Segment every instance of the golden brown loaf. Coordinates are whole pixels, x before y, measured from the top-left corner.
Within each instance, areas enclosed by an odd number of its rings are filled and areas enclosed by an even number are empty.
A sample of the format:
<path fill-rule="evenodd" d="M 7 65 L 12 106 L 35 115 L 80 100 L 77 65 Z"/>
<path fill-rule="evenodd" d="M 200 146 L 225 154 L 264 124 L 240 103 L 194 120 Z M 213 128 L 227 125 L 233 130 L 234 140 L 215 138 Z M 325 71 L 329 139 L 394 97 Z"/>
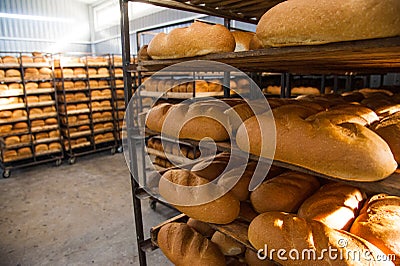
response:
<path fill-rule="evenodd" d="M 198 192 L 198 190 L 191 190 L 187 187 L 197 187 L 209 183 L 209 180 L 196 175 L 186 170 L 169 170 L 160 178 L 159 187 L 160 195 L 164 197 L 169 202 L 185 202 L 185 205 L 194 205 L 192 206 L 188 206 L 174 205 L 177 209 L 186 214 L 190 217 L 201 221 L 206 222 L 222 224 L 226 224 L 231 222 L 238 217 L 240 209 L 240 202 L 229 192 L 218 198 L 207 203 L 196 205 L 197 204 L 196 200 L 203 201 L 203 200 L 213 199 L 215 195 L 213 194 L 214 190 L 211 188 L 206 191 Z M 213 212 L 213 216 L 209 214 Z M 207 199 L 204 196 L 207 195 Z"/>
<path fill-rule="evenodd" d="M 168 59 L 190 57 L 204 55 L 212 53 L 233 52 L 235 48 L 235 40 L 234 38 L 228 29 L 221 25 L 210 25 L 196 21 L 190 27 L 173 29 L 169 34 L 161 33 L 157 34 L 151 41 L 148 46 L 147 51 L 152 59 Z"/>
<path fill-rule="evenodd" d="M 17 136 L 11 136 L 6 138 L 5 139 L 5 143 L 7 146 L 10 145 L 16 144 L 20 142 L 20 138 Z"/>
<path fill-rule="evenodd" d="M 350 230 L 350 232 L 367 240 L 379 248 L 386 254 L 395 254 L 396 258 L 395 265 L 400 265 L 400 197 L 394 196 L 390 196 L 382 194 L 379 194 L 374 196 L 365 203 L 359 215 L 354 222 Z"/>
<path fill-rule="evenodd" d="M 189 218 L 187 222 L 187 226 L 188 225 L 194 229 L 202 235 L 206 237 L 212 237 L 213 233 L 214 235 L 215 230 L 211 228 L 211 226 L 207 223 L 191 218 Z"/>
<path fill-rule="evenodd" d="M 337 183 L 330 183 L 323 186 L 313 195 L 305 200 L 298 210 L 298 216 L 307 219 L 311 219 L 319 221 L 334 229 L 349 230 L 352 223 L 357 216 L 363 202 L 365 198 L 365 194 L 360 191 L 359 189 L 345 184 Z"/>
<path fill-rule="evenodd" d="M 234 51 L 235 52 L 245 51 L 249 51 L 250 49 L 250 44 L 252 40 L 255 35 L 255 33 L 251 32 L 237 31 L 233 31 L 231 32 L 235 40 L 236 45 Z"/>
<path fill-rule="evenodd" d="M 332 229 L 320 222 L 312 220 L 306 220 L 295 215 L 281 212 L 266 212 L 256 217 L 251 223 L 248 230 L 248 237 L 251 244 L 257 249 L 264 249 L 267 245 L 268 251 L 282 249 L 287 252 L 282 255 L 288 259 L 286 260 L 274 253 L 272 259 L 284 265 L 356 265 L 360 266 L 367 265 L 373 260 L 384 255 L 379 249 L 367 241 L 345 231 Z M 390 262 L 381 261 L 374 265 L 394 265 Z M 300 259 L 295 260 L 297 254 L 293 252 L 291 257 L 289 253 L 293 249 L 297 251 Z M 336 258 L 329 256 L 329 250 L 335 250 Z M 357 253 L 360 252 L 360 256 L 355 259 L 351 254 Z M 365 251 L 369 254 L 364 257 Z M 340 254 L 344 255 L 339 258 Z M 306 254 L 302 255 L 303 251 Z"/>
<path fill-rule="evenodd" d="M 162 227 L 158 233 L 157 242 L 159 247 L 169 260 L 177 266 L 185 266 L 189 265 L 198 266 L 224 266 L 226 265 L 224 256 L 215 244 L 197 232 L 189 226 L 183 223 L 168 223 Z"/>
<path fill-rule="evenodd" d="M 400 122 L 396 123 L 394 123 L 390 125 L 379 127 L 379 124 L 378 126 L 375 130 L 375 132 L 385 140 L 389 146 L 393 154 L 396 161 L 400 164 Z"/>
<path fill-rule="evenodd" d="M 46 144 L 38 144 L 40 145 L 36 145 L 35 148 L 35 152 L 39 153 L 42 152 L 49 150 L 48 149 L 48 145 Z"/>
<path fill-rule="evenodd" d="M 25 156 L 32 155 L 32 152 L 30 148 L 28 147 L 22 147 L 24 148 L 19 148 L 17 152 L 18 152 L 18 156 Z"/>
<path fill-rule="evenodd" d="M 8 77 L 21 77 L 21 74 L 19 70 L 13 69 L 8 69 L 7 71 L 6 69 L 5 76 Z"/>
<path fill-rule="evenodd" d="M 50 143 L 49 146 L 49 150 L 61 150 L 61 144 L 57 142 L 52 142 L 54 143 Z"/>
<path fill-rule="evenodd" d="M 28 90 L 33 90 L 38 89 L 38 84 L 34 82 L 29 82 L 25 84 L 25 89 Z"/>
<path fill-rule="evenodd" d="M 237 241 L 218 231 L 216 231 L 213 235 L 211 239 L 212 242 L 216 244 L 224 255 L 231 256 L 239 255 L 245 251 L 245 246 L 240 243 Z"/>
<path fill-rule="evenodd" d="M 362 181 L 377 181 L 385 178 L 396 170 L 397 164 L 387 143 L 375 133 L 369 129 L 360 125 L 351 123 L 335 124 L 327 119 L 319 119 L 311 120 L 307 119 L 316 111 L 304 107 L 292 104 L 273 109 L 274 121 L 270 116 L 262 115 L 248 119 L 239 129 L 236 138 L 237 144 L 241 149 L 250 153 L 277 160 L 307 168 L 314 171 L 340 179 Z M 274 144 L 270 139 L 274 132 L 271 126 L 275 122 L 276 132 L 276 145 L 275 154 L 272 154 Z M 257 117 L 263 127 L 262 133 L 258 122 Z M 247 136 L 251 136 L 250 141 Z"/>
<path fill-rule="evenodd" d="M 16 57 L 10 56 L 3 56 L 2 58 L 2 62 L 5 63 L 16 63 L 16 64 L 18 63 L 18 59 Z"/>
<path fill-rule="evenodd" d="M 275 6 L 266 12 L 260 20 L 257 26 L 257 36 L 262 41 L 264 46 L 280 46 L 301 45 L 320 44 L 334 42 L 389 37 L 400 35 L 400 19 L 397 18 L 400 11 L 400 2 L 397 0 L 355 0 L 348 1 L 342 0 L 323 0 L 317 1 L 297 0 L 295 1 L 286 1 Z"/>
<path fill-rule="evenodd" d="M 250 198 L 253 208 L 259 213 L 263 213 L 269 211 L 273 211 L 296 212 L 305 199 L 312 195 L 319 187 L 319 181 L 313 176 L 301 173 L 289 171 L 264 182 L 251 193 Z"/>

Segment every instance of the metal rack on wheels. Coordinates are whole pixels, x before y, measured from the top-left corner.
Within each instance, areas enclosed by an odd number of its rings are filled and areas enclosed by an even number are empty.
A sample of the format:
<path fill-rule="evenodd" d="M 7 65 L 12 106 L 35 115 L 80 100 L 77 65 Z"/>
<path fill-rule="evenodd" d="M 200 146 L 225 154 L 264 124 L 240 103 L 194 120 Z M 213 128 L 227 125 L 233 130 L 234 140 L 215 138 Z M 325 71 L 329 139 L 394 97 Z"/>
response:
<path fill-rule="evenodd" d="M 290 97 L 290 92 L 293 75 L 321 75 L 321 91 L 325 84 L 326 76 L 333 75 L 334 89 L 338 84 L 338 76 L 361 75 L 381 74 L 400 71 L 400 37 L 377 39 L 325 44 L 324 45 L 271 48 L 242 52 L 233 53 L 213 54 L 196 57 L 195 60 L 210 60 L 225 63 L 248 73 L 262 72 L 281 73 L 281 97 Z M 282 1 L 277 0 L 267 1 L 201 1 L 133 0 L 131 2 L 141 2 L 174 9 L 198 13 L 225 18 L 228 25 L 230 19 L 256 24 L 262 15 L 269 9 Z M 140 265 L 146 265 L 146 252 L 149 248 L 150 239 L 145 239 L 141 207 L 141 199 L 145 191 L 136 180 L 143 179 L 144 160 L 138 160 L 144 149 L 145 140 L 139 137 L 138 130 L 134 123 L 134 117 L 127 117 L 127 145 L 131 148 L 127 151 L 130 161 L 131 177 L 136 235 Z M 127 105 L 132 96 L 131 86 L 132 82 L 131 71 L 137 71 L 139 84 L 141 84 L 141 72 L 154 72 L 171 65 L 189 60 L 185 58 L 166 60 L 147 60 L 139 61 L 137 66 L 131 65 L 129 61 L 131 52 L 130 48 L 128 0 L 120 0 L 121 22 L 121 36 L 123 57 L 125 100 Z M 347 182 L 369 191 L 384 192 L 399 195 L 400 185 L 396 180 L 400 177 L 399 169 L 384 181 L 367 183 Z M 287 164 L 273 161 L 274 165 L 307 173 L 312 173 L 306 169 Z M 231 145 L 227 143 L 216 148 L 222 151 L 227 150 Z M 214 228 L 225 233 L 233 232 L 226 227 Z M 324 178 L 333 179 L 313 172 L 312 174 Z M 349 83 L 352 78 L 347 78 Z"/>
<path fill-rule="evenodd" d="M 64 139 L 64 149 L 69 158 L 69 164 L 75 163 L 76 157 L 100 151 L 109 150 L 114 154 L 118 145 L 117 140 L 114 100 L 111 83 L 113 74 L 110 55 L 102 55 L 101 57 L 93 57 L 88 55 L 82 56 L 77 60 L 76 56 L 72 62 L 65 62 L 65 58 L 61 54 L 57 80 L 57 87 L 61 95 L 58 100 L 61 106 L 59 113 L 61 120 L 61 126 Z M 97 58 L 103 59 L 97 62 Z"/>
<path fill-rule="evenodd" d="M 36 53 L 34 56 L 19 52 L 1 53 L 7 55 L 12 55 L 16 62 L 5 62 L 0 64 L 0 69 L 5 71 L 6 75 L 0 78 L 1 87 L 0 96 L 2 102 L 0 109 L 1 114 L 0 123 L 0 145 L 1 159 L 0 164 L 3 171 L 3 177 L 9 177 L 12 169 L 55 161 L 57 166 L 60 165 L 64 156 L 61 143 L 61 138 L 59 130 L 59 122 L 57 114 L 57 93 L 55 89 L 54 72 L 54 68 L 51 54 Z M 11 76 L 7 75 L 7 70 L 15 70 Z"/>

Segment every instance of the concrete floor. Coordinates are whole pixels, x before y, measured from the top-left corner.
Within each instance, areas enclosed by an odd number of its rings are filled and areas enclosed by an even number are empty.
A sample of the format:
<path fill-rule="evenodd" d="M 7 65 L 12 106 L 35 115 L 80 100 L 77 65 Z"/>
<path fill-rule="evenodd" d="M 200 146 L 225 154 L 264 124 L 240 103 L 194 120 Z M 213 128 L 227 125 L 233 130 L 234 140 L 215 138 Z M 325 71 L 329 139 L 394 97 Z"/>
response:
<path fill-rule="evenodd" d="M 139 265 L 138 261 L 135 230 L 133 218 L 132 199 L 128 169 L 122 154 L 116 154 L 112 156 L 108 152 L 77 158 L 75 165 L 69 165 L 65 162 L 59 167 L 48 164 L 12 171 L 10 179 L 0 179 L 0 265 Z M 173 211 L 161 205 L 157 205 L 157 211 L 151 210 L 147 201 L 142 201 L 145 229 L 147 236 L 150 227 L 154 226 L 166 219 L 175 215 Z M 148 255 L 148 265 L 171 265 L 158 249 Z"/>

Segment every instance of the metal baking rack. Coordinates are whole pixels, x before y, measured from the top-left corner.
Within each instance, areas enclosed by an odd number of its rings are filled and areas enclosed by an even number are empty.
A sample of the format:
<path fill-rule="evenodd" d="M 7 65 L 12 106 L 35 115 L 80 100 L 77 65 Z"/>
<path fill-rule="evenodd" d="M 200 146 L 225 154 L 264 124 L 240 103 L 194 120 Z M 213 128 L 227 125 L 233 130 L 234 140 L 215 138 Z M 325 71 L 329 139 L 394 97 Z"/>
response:
<path fill-rule="evenodd" d="M 381 74 L 400 71 L 400 37 L 387 38 L 371 40 L 354 41 L 321 45 L 277 48 L 269 48 L 252 51 L 214 54 L 192 58 L 187 58 L 168 60 L 151 60 L 139 61 L 137 65 L 131 65 L 127 59 L 131 56 L 129 29 L 129 0 L 120 0 L 121 20 L 121 37 L 124 67 L 124 83 L 126 102 L 127 104 L 132 96 L 131 86 L 132 82 L 131 72 L 137 72 L 140 85 L 142 73 L 152 73 L 174 64 L 194 59 L 199 60 L 211 60 L 228 64 L 247 73 L 260 73 L 267 72 L 280 73 L 281 97 L 290 97 L 293 77 L 297 75 L 317 75 L 321 77 L 321 91 L 324 86 L 325 78 L 330 75 L 334 75 L 333 80 L 334 88 L 338 82 L 339 78 L 334 76 L 349 76 L 347 83 L 350 88 L 352 78 L 357 75 Z M 133 2 L 141 2 L 178 10 L 187 11 L 224 18 L 225 25 L 229 28 L 230 20 L 234 20 L 256 24 L 262 15 L 269 9 L 282 1 L 278 0 L 266 1 L 228 1 L 202 0 L 196 1 L 174 0 L 131 0 Z M 141 208 L 141 198 L 145 190 L 139 186 L 134 177 L 142 176 L 143 172 L 138 170 L 138 158 L 141 154 L 135 148 L 128 151 L 130 161 L 131 177 L 136 235 L 140 265 L 146 265 L 146 252 L 150 239 L 145 239 L 143 229 L 143 222 Z M 391 193 L 398 193 L 400 187 L 397 181 L 400 174 L 399 170 L 383 182 L 367 183 L 355 183 L 356 186 L 375 191 L 387 191 Z M 127 140 L 130 147 L 140 146 L 144 152 L 144 139 L 133 137 Z M 138 129 L 129 117 L 127 127 L 130 136 L 139 136 Z M 274 161 L 274 164 L 299 171 L 311 173 L 306 169 L 293 166 Z M 229 148 L 229 143 L 220 149 Z M 312 173 L 320 177 L 317 173 Z"/>
<path fill-rule="evenodd" d="M 0 133 L 0 165 L 3 171 L 3 178 L 10 177 L 12 168 L 13 169 L 55 161 L 56 166 L 60 165 L 64 156 L 61 144 L 61 140 L 58 116 L 56 111 L 58 108 L 56 100 L 57 98 L 57 91 L 55 90 L 54 71 L 54 66 L 51 54 L 44 53 L 41 56 L 35 57 L 31 54 L 19 52 L 0 52 L 2 56 L 13 56 L 19 60 L 15 63 L 0 63 L 0 69 L 5 71 L 9 69 L 14 69 L 20 71 L 20 77 L 8 77 L 0 78 L 0 83 L 8 85 L 15 83 L 20 84 L 20 88 L 0 92 L 0 99 L 19 99 L 20 103 L 15 103 L 1 104 L 0 111 L 23 111 L 23 116 L 4 118 L 0 119 L 0 126 L 12 126 L 11 132 Z M 33 68 L 38 70 L 41 68 L 50 68 L 51 74 L 44 75 L 26 76 L 24 71 L 28 68 Z M 34 120 L 43 120 L 55 117 L 57 123 L 38 127 L 34 127 Z M 27 83 L 35 83 L 46 82 L 50 83 L 50 88 L 45 88 L 27 89 Z M 47 150 L 40 151 L 36 149 L 36 145 L 58 143 L 59 148 L 49 150 L 47 145 Z M 30 111 L 35 108 L 46 108 L 50 107 L 53 111 L 34 116 Z M 14 143 L 7 143 L 7 137 L 19 137 L 23 136 L 28 139 Z M 37 98 L 41 96 L 48 96 L 46 101 L 41 101 L 29 103 L 29 99 Z M 19 130 L 14 128 L 15 124 L 22 122 L 27 124 L 26 128 Z M 23 56 L 28 56 L 34 62 L 28 62 L 22 60 Z M 11 156 L 6 151 L 15 150 L 17 153 Z M 57 132 L 51 138 L 47 132 Z M 44 137 L 39 139 L 35 139 L 41 132 Z"/>
<path fill-rule="evenodd" d="M 118 137 L 116 116 L 115 99 L 113 96 L 113 68 L 111 55 L 107 54 L 103 55 L 83 54 L 59 54 L 59 68 L 60 76 L 56 78 L 61 97 L 58 103 L 63 107 L 59 109 L 59 115 L 61 118 L 61 126 L 64 139 L 64 149 L 69 158 L 68 160 L 70 164 L 75 163 L 76 157 L 106 150 L 110 150 L 111 154 L 115 153 L 118 146 Z M 64 68 L 84 68 L 85 74 L 69 76 L 64 76 Z M 81 81 L 85 83 L 85 87 L 78 87 L 68 88 L 64 85 L 68 82 Z M 67 101 L 67 96 L 73 93 L 83 93 L 85 97 L 71 101 Z M 74 104 L 78 106 L 80 104 L 85 108 L 81 108 L 74 110 L 68 110 L 68 107 Z M 106 82 L 102 86 L 96 85 L 91 85 L 91 80 L 94 84 L 100 81 Z M 106 68 L 106 73 L 100 74 L 96 72 L 101 68 Z M 104 124 L 111 123 L 112 127 L 103 128 L 99 127 Z M 95 91 L 101 94 L 108 92 L 106 95 L 92 96 Z M 93 71 L 94 68 L 96 74 L 90 74 L 89 70 Z M 72 62 L 68 62 L 66 58 L 73 58 Z M 102 114 L 111 114 L 106 117 L 101 117 Z M 100 116 L 92 116 L 97 112 Z M 96 61 L 96 57 L 103 60 Z"/>

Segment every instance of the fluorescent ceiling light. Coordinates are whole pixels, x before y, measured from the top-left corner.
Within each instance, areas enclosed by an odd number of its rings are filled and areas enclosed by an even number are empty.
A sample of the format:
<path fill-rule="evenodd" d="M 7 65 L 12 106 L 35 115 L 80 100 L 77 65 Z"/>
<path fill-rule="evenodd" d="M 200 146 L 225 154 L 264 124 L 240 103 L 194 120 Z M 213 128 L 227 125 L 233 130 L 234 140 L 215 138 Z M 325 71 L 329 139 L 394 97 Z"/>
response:
<path fill-rule="evenodd" d="M 60 18 L 44 16 L 25 15 L 20 14 L 4 13 L 0 13 L 0 18 L 4 18 L 19 19 L 25 20 L 44 21 L 65 22 L 72 22 L 72 20 L 70 19 Z"/>

